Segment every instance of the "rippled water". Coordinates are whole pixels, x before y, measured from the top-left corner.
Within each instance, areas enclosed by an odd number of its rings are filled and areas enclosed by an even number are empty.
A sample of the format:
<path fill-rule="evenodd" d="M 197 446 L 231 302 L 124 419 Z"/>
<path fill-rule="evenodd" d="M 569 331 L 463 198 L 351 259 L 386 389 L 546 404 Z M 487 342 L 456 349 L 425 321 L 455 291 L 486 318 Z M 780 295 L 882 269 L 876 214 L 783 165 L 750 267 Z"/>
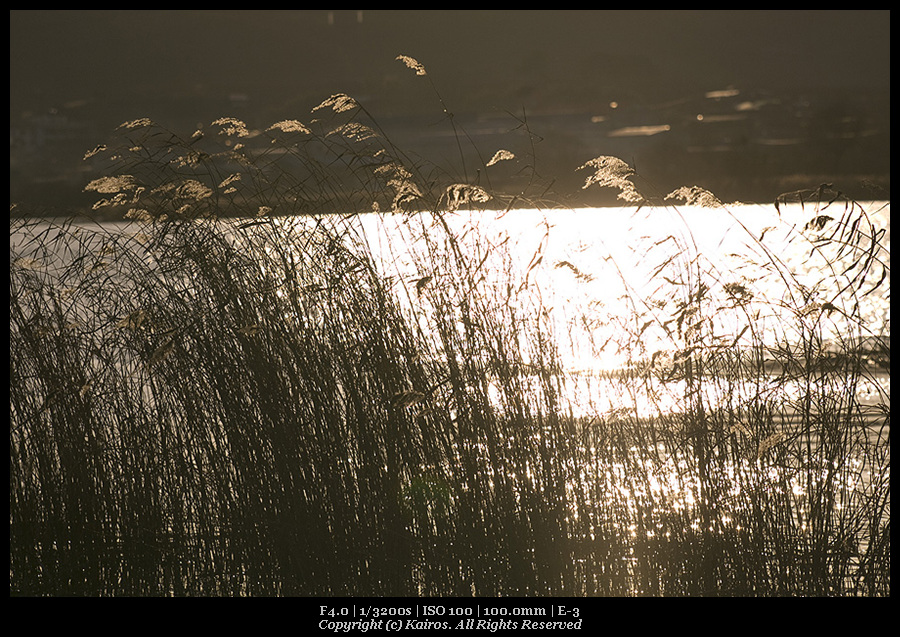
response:
<path fill-rule="evenodd" d="M 673 336 L 679 305 L 704 285 L 709 295 L 720 294 L 721 310 L 708 315 L 709 331 L 725 344 L 738 344 L 753 338 L 778 348 L 804 337 L 798 331 L 804 313 L 821 315 L 820 331 L 826 340 L 890 338 L 890 207 L 888 202 L 867 202 L 861 224 L 857 222 L 854 248 L 836 252 L 841 224 L 850 226 L 842 204 L 822 209 L 799 205 L 740 205 L 714 209 L 688 206 L 673 208 L 610 208 L 567 210 L 520 210 L 504 212 L 458 212 L 444 217 L 477 268 L 481 286 L 493 286 L 500 297 L 516 284 L 516 301 L 523 311 L 544 315 L 556 335 L 565 368 L 583 373 L 584 387 L 572 387 L 582 405 L 589 396 L 608 396 L 610 392 L 596 392 L 596 373 L 635 367 L 640 359 L 663 363 L 678 355 L 679 339 Z M 430 249 L 426 236 L 443 232 L 433 218 L 374 214 L 363 219 L 366 238 L 386 273 L 413 282 L 429 277 L 430 284 L 440 285 L 442 272 L 423 257 Z M 883 396 L 889 389 L 889 377 L 877 377 L 875 386 L 860 387 L 862 395 Z M 868 259 L 871 266 L 865 279 L 855 276 Z M 734 290 L 753 298 L 751 303 L 736 302 Z M 816 239 L 830 236 L 838 237 L 830 246 Z M 713 404 L 734 395 L 712 397 Z M 878 245 L 866 244 L 873 235 Z"/>
<path fill-rule="evenodd" d="M 478 278 L 478 292 L 491 291 L 552 330 L 564 368 L 588 378 L 615 370 L 639 371 L 652 359 L 655 365 L 671 365 L 684 341 L 673 336 L 679 305 L 702 287 L 708 295 L 719 294 L 723 310 L 707 317 L 711 330 L 724 343 L 739 344 L 751 325 L 754 337 L 776 347 L 797 338 L 798 311 L 808 306 L 810 314 L 826 304 L 837 309 L 822 314 L 821 332 L 826 339 L 890 338 L 890 202 L 868 202 L 861 204 L 866 213 L 864 222 L 855 227 L 864 237 L 874 231 L 877 245 L 869 252 L 864 240 L 839 257 L 814 239 L 831 235 L 847 209 L 838 204 L 823 210 L 809 206 L 735 205 L 726 207 L 614 208 L 456 212 L 441 216 L 441 225 L 433 215 L 366 214 L 358 217 L 360 240 L 365 241 L 387 278 L 410 284 L 428 279 L 430 285 L 442 285 L 443 272 L 430 243 L 450 230 Z M 19 238 L 11 235 L 10 259 L 28 259 L 27 250 L 17 246 Z M 753 305 L 740 303 L 723 291 L 737 289 L 752 296 Z M 870 269 L 865 280 L 853 276 L 870 260 Z M 882 387 L 859 389 L 877 395 L 889 388 L 889 378 Z M 825 220 L 818 232 L 807 228 L 815 219 Z M 128 231 L 127 224 L 102 224 L 104 229 L 117 228 Z M 742 310 L 752 308 L 754 316 L 742 316 Z M 315 218 L 291 221 L 315 224 Z M 849 314 L 862 320 L 847 320 Z"/>
<path fill-rule="evenodd" d="M 740 283 L 756 286 L 755 292 L 775 301 L 787 292 L 783 275 L 788 270 L 796 276 L 796 282 L 816 292 L 812 299 L 836 304 L 858 302 L 850 290 L 828 289 L 822 283 L 829 267 L 841 285 L 843 269 L 859 258 L 859 253 L 850 253 L 837 263 L 826 263 L 827 254 L 820 254 L 813 243 L 800 237 L 796 232 L 816 217 L 832 216 L 838 218 L 843 209 L 816 212 L 800 206 L 741 205 L 720 209 L 695 207 L 631 209 L 613 208 L 567 210 L 520 210 L 505 212 L 458 212 L 446 217 L 458 237 L 477 237 L 478 246 L 500 246 L 496 253 L 507 253 L 521 273 L 527 273 L 530 287 L 541 292 L 543 308 L 553 308 L 564 331 L 565 320 L 582 315 L 587 308 L 602 308 L 609 313 L 625 313 L 634 309 L 622 306 L 625 296 L 652 298 L 668 292 L 674 298 L 688 281 L 674 281 L 669 277 L 689 259 L 697 259 L 697 267 L 723 284 Z M 380 255 L 386 272 L 408 277 L 425 276 L 410 254 L 420 248 L 408 217 L 373 215 L 363 218 L 373 249 Z M 870 334 L 889 335 L 889 270 L 885 283 L 865 298 L 860 310 Z M 876 257 L 889 261 L 890 239 L 890 205 L 880 201 L 865 204 L 876 228 L 884 230 Z M 479 271 L 488 277 L 497 276 L 497 286 L 508 273 L 504 264 L 488 264 Z M 660 269 L 660 263 L 675 254 L 681 261 Z M 877 281 L 871 280 L 859 286 L 864 294 Z M 573 365 L 590 364 L 574 354 Z M 775 271 L 774 261 L 781 262 L 782 271 Z M 819 235 L 825 236 L 832 228 L 827 225 Z M 878 277 L 882 270 L 876 267 L 873 276 Z M 426 231 L 431 221 L 422 221 Z"/>

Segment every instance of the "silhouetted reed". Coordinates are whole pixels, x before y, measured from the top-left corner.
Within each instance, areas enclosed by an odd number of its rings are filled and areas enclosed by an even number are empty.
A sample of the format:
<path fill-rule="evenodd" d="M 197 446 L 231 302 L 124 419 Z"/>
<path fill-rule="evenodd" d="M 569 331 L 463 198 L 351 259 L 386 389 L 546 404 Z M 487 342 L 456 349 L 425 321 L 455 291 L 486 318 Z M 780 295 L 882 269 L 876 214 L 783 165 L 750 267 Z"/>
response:
<path fill-rule="evenodd" d="M 628 312 L 601 316 L 618 331 L 598 348 L 613 349 L 626 361 L 617 372 L 589 378 L 564 364 L 568 343 L 590 338 L 592 315 L 562 334 L 532 281 L 541 253 L 524 265 L 472 225 L 459 228 L 456 210 L 532 204 L 547 193 L 534 177 L 511 198 L 403 155 L 356 100 L 337 94 L 315 109 L 310 122 L 282 121 L 261 132 L 226 117 L 186 139 L 144 119 L 122 125 L 117 144 L 88 153 L 113 162 L 90 186 L 101 208 L 126 217 L 128 224 L 18 219 L 10 221 L 10 590 L 13 595 L 318 595 L 322 596 L 705 595 L 890 595 L 890 404 L 882 395 L 871 409 L 860 403 L 858 387 L 876 373 L 889 375 L 889 339 L 865 332 L 864 295 L 889 283 L 889 251 L 863 208 L 824 190 L 802 197 L 812 224 L 787 230 L 823 263 L 818 281 L 801 280 L 788 262 L 749 232 L 741 270 L 724 269 L 697 249 L 686 231 L 640 253 L 660 285 L 628 295 Z M 639 175 L 618 158 L 597 158 L 581 167 L 595 171 L 585 186 L 618 188 L 629 203 L 704 204 L 730 214 L 709 192 L 685 188 L 656 203 L 634 184 Z M 391 221 L 404 264 L 386 262 L 366 217 L 372 211 Z M 501 149 L 479 167 L 483 178 L 514 154 Z M 465 136 L 444 107 L 464 155 Z M 420 63 L 401 55 L 400 61 L 427 77 Z M 587 382 L 587 400 L 572 397 Z"/>

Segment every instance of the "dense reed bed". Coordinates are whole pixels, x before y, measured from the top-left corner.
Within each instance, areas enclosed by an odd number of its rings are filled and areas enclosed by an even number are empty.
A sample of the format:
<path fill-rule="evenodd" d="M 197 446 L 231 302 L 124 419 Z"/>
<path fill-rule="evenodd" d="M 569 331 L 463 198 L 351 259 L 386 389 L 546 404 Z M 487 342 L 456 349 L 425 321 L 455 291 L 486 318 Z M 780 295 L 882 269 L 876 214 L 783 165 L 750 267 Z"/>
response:
<path fill-rule="evenodd" d="M 463 130 L 456 175 L 402 154 L 354 99 L 338 94 L 315 109 L 309 122 L 285 121 L 259 132 L 227 117 L 186 139 L 144 119 L 122 125 L 117 144 L 95 149 L 88 159 L 109 158 L 108 173 L 90 184 L 100 207 L 131 220 L 128 225 L 19 218 L 10 221 L 10 590 L 12 595 L 496 596 L 535 595 L 890 595 L 890 401 L 886 392 L 863 404 L 859 387 L 889 373 L 889 335 L 866 331 L 866 295 L 889 286 L 889 248 L 863 208 L 824 190 L 802 196 L 812 223 L 792 231 L 823 264 L 817 281 L 802 279 L 759 237 L 749 237 L 744 272 L 722 270 L 693 246 L 688 233 L 641 251 L 661 285 L 629 296 L 625 310 L 583 317 L 561 332 L 532 277 L 541 255 L 523 264 L 473 226 L 461 230 L 450 222 L 459 209 L 545 205 L 547 191 L 528 159 L 522 189 L 507 197 L 490 189 L 491 173 L 517 158 L 501 149 L 475 164 Z M 630 166 L 612 157 L 586 163 L 587 187 L 616 187 L 630 203 L 651 202 Z M 376 255 L 361 215 L 376 212 L 401 222 L 405 271 Z M 571 347 L 614 349 L 627 361 L 615 374 L 589 378 L 564 364 Z M 685 189 L 663 202 L 677 216 L 677 201 L 729 210 L 700 189 Z M 593 341 L 592 320 L 616 326 L 614 340 Z M 777 282 L 781 294 L 761 293 L 763 278 Z M 430 82 L 418 61 L 400 59 Z"/>

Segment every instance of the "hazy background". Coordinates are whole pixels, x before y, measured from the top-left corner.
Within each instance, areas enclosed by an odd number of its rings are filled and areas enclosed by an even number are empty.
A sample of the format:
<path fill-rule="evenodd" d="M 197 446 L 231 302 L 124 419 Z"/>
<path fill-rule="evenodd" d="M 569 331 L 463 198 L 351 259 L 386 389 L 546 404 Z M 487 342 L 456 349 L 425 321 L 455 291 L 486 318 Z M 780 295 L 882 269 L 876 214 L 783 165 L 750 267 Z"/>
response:
<path fill-rule="evenodd" d="M 699 184 L 730 200 L 770 201 L 777 193 L 828 181 L 860 198 L 890 198 L 890 11 L 327 11 L 44 11 L 10 11 L 10 199 L 55 207 L 77 205 L 86 178 L 83 153 L 108 138 L 118 123 L 145 116 L 185 133 L 222 115 L 240 117 L 255 127 L 286 118 L 309 120 L 309 110 L 336 91 L 359 99 L 402 144 L 436 161 L 451 153 L 438 104 L 428 84 L 394 59 L 401 53 L 421 61 L 449 107 L 487 155 L 502 146 L 523 113 L 542 140 L 537 149 L 543 172 L 558 178 L 559 189 L 578 188 L 577 166 L 597 155 L 619 155 L 664 189 Z"/>

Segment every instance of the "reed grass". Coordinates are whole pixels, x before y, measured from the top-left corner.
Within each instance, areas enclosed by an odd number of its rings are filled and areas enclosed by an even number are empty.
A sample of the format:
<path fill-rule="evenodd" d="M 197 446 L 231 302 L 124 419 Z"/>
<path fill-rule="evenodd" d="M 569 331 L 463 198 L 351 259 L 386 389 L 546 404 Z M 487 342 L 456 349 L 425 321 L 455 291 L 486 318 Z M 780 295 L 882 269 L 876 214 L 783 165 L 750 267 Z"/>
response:
<path fill-rule="evenodd" d="M 629 363 L 605 378 L 586 378 L 563 365 L 565 349 L 591 330 L 560 332 L 532 279 L 541 255 L 524 265 L 473 226 L 453 225 L 457 209 L 544 205 L 547 187 L 533 170 L 518 193 L 493 193 L 485 180 L 514 154 L 498 148 L 473 180 L 469 141 L 440 102 L 460 145 L 459 171 L 450 173 L 395 149 L 362 104 L 337 94 L 313 110 L 310 122 L 282 121 L 258 132 L 226 117 L 186 138 L 144 119 L 122 125 L 116 143 L 90 152 L 88 160 L 109 159 L 107 172 L 87 187 L 98 194 L 97 209 L 126 217 L 130 225 L 10 217 L 10 591 L 12 595 L 147 596 L 381 596 L 890 595 L 890 401 L 885 394 L 871 408 L 860 403 L 858 388 L 875 374 L 889 374 L 889 336 L 865 332 L 865 295 L 889 284 L 889 249 L 862 207 L 827 190 L 792 195 L 810 210 L 809 227 L 789 229 L 824 264 L 817 282 L 804 279 L 761 238 L 748 235 L 744 277 L 699 253 L 687 231 L 641 253 L 661 284 L 651 293 L 632 291 L 627 313 L 602 317 L 619 328 L 610 343 Z M 628 202 L 706 204 L 729 210 L 701 189 L 684 189 L 654 202 L 632 169 L 616 158 L 597 158 L 581 167 L 595 171 L 585 186 L 618 188 Z M 362 216 L 374 211 L 398 222 L 408 268 L 391 271 L 377 254 Z M 586 382 L 607 402 L 575 404 L 572 390 Z M 780 295 L 762 294 L 763 277 L 779 282 Z M 399 60 L 430 81 L 422 65 L 403 55 Z"/>

